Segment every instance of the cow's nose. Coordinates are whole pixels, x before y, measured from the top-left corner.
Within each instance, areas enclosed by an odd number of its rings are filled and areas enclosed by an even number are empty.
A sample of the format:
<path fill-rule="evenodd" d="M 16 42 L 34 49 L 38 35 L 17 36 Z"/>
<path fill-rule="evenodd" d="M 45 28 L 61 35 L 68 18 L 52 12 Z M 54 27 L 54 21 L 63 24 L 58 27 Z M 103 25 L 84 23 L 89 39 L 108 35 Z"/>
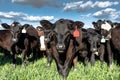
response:
<path fill-rule="evenodd" d="M 92 48 L 91 50 L 92 52 L 96 52 L 98 50 L 96 48 Z"/>
<path fill-rule="evenodd" d="M 61 50 L 65 49 L 65 45 L 61 44 L 59 44 L 55 47 L 57 47 L 57 49 L 61 49 Z"/>

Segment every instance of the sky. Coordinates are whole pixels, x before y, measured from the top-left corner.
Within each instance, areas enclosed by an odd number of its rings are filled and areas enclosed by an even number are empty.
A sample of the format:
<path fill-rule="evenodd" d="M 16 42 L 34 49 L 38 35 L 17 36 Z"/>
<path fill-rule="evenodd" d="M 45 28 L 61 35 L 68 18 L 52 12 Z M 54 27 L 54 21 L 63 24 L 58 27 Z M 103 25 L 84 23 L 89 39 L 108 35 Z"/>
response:
<path fill-rule="evenodd" d="M 85 28 L 93 27 L 92 22 L 95 21 L 100 20 L 98 19 L 105 20 L 110 20 L 114 22 L 120 22 L 120 0 L 0 0 L 0 23 L 5 23 L 12 24 L 13 21 L 17 21 L 21 23 L 22 25 L 25 24 L 30 24 L 34 26 L 34 27 L 41 26 L 39 22 L 44 19 L 47 20 L 48 20 L 53 23 L 57 20 L 62 18 L 66 19 L 70 19 L 74 21 L 81 21 L 85 24 L 84 27 Z"/>

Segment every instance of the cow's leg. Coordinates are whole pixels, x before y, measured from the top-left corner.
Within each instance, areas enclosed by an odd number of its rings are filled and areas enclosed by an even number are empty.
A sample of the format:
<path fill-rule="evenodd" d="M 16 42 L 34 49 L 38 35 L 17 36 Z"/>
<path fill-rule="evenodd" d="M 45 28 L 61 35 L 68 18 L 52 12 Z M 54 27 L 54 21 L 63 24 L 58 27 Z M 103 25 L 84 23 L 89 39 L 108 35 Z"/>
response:
<path fill-rule="evenodd" d="M 27 59 L 27 53 L 28 51 L 27 50 L 23 50 L 22 55 L 22 64 L 25 65 L 26 65 L 27 62 L 28 64 Z"/>
<path fill-rule="evenodd" d="M 108 55 L 109 65 L 111 69 L 112 67 L 113 55 L 112 50 L 111 52 L 110 40 L 107 40 L 107 47 Z"/>
<path fill-rule="evenodd" d="M 87 57 L 85 57 L 84 61 L 84 65 L 87 66 L 88 64 L 89 58 Z"/>
<path fill-rule="evenodd" d="M 47 58 L 47 67 L 50 67 L 51 66 L 52 58 L 52 53 L 49 48 L 48 50 L 47 48 L 46 52 Z"/>
<path fill-rule="evenodd" d="M 92 66 L 93 67 L 95 63 L 95 54 L 93 53 L 91 53 L 90 61 Z"/>
<path fill-rule="evenodd" d="M 88 51 L 84 50 L 86 51 L 82 51 L 82 57 L 84 57 L 84 66 L 87 66 L 88 64 L 89 59 L 88 56 Z"/>
<path fill-rule="evenodd" d="M 77 66 L 78 58 L 77 54 L 73 60 L 74 70 L 75 72 L 77 70 Z"/>
<path fill-rule="evenodd" d="M 38 52 L 37 54 L 36 48 L 33 48 L 33 64 L 35 60 L 36 62 L 38 58 Z"/>
<path fill-rule="evenodd" d="M 106 45 L 102 44 L 100 46 L 100 56 L 101 66 L 103 66 L 104 60 L 105 48 L 105 46 Z"/>
<path fill-rule="evenodd" d="M 12 44 L 11 51 L 12 49 L 13 58 L 13 62 L 14 68 L 16 66 L 16 62 L 17 56 L 16 48 L 15 47 L 17 46 L 13 45 Z"/>
<path fill-rule="evenodd" d="M 3 49 L 5 56 L 6 57 L 10 58 L 11 56 L 10 51 L 9 51 L 5 49 Z"/>
<path fill-rule="evenodd" d="M 24 64 L 28 63 L 27 59 L 26 61 L 28 53 L 30 49 L 30 44 L 27 38 L 24 40 L 25 49 L 22 51 L 22 64 Z"/>

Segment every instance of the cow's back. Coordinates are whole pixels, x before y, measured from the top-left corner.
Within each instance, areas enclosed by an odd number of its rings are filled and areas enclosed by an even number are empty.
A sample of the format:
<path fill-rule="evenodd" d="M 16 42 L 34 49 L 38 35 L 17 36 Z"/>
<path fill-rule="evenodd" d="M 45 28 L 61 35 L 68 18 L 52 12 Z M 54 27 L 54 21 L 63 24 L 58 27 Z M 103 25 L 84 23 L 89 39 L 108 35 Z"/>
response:
<path fill-rule="evenodd" d="M 119 33 L 120 35 L 120 27 L 117 27 L 111 30 L 111 32 L 112 42 L 115 48 L 119 50 L 120 52 L 120 38 Z"/>
<path fill-rule="evenodd" d="M 13 35 L 12 32 L 11 32 L 8 30 L 0 30 L 0 46 L 3 48 L 8 50 L 9 52 L 10 50 L 10 48 L 13 42 L 12 43 L 12 39 Z"/>

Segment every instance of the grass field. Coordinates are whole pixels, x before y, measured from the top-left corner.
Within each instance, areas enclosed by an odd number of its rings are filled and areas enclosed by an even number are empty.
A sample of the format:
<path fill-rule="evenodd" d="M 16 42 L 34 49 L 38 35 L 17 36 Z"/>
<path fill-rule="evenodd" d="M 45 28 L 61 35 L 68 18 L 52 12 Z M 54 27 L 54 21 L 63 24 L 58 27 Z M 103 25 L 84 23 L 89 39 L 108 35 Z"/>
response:
<path fill-rule="evenodd" d="M 12 60 L 13 59 L 9 59 L 2 56 L 4 55 L 0 55 L 0 80 L 62 80 L 62 79 L 61 75 L 60 77 L 56 69 L 56 66 L 53 60 L 51 67 L 49 68 L 46 67 L 46 62 L 47 62 L 45 58 L 42 58 L 38 60 L 38 61 L 33 64 L 32 62 L 28 65 L 26 67 L 22 67 L 20 64 L 15 67 L 17 68 L 13 68 L 11 64 Z M 84 67 L 83 63 L 81 62 L 79 62 L 77 67 L 77 71 L 74 71 L 73 68 L 71 70 L 67 79 L 68 80 L 120 80 L 120 66 L 117 66 L 115 62 L 113 65 L 113 69 L 112 70 L 110 69 L 109 68 L 106 63 L 104 64 L 103 68 L 100 67 L 100 63 L 98 60 L 95 64 L 94 68 L 91 67 L 90 62 L 87 67 Z"/>

